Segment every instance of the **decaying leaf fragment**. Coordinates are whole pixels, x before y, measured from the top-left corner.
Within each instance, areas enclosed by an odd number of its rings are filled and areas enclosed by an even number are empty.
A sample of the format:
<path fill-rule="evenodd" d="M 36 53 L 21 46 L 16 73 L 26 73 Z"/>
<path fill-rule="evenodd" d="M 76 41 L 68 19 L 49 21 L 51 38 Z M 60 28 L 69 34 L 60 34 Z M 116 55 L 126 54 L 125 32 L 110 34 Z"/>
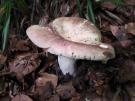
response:
<path fill-rule="evenodd" d="M 18 39 L 16 35 L 10 35 L 9 40 L 9 46 L 8 46 L 11 51 L 27 51 L 31 48 L 29 46 L 30 42 L 27 41 L 29 40 Z"/>
<path fill-rule="evenodd" d="M 47 82 L 51 82 L 51 84 L 52 84 L 54 88 L 56 88 L 58 80 L 58 77 L 55 75 L 53 74 L 43 73 L 42 72 L 41 77 L 37 78 L 36 82 L 36 86 L 39 87 L 46 85 Z"/>
<path fill-rule="evenodd" d="M 7 58 L 8 57 L 4 56 L 1 52 L 0 55 L 0 64 L 4 64 Z"/>
<path fill-rule="evenodd" d="M 10 101 L 33 101 L 29 96 L 22 94 L 21 95 L 17 95 Z"/>
<path fill-rule="evenodd" d="M 127 33 L 132 33 L 130 34 L 135 35 L 135 23 L 131 22 L 132 23 L 129 23 L 125 25 L 125 30 L 126 28 Z"/>
<path fill-rule="evenodd" d="M 57 94 L 59 95 L 62 100 L 68 100 L 77 95 L 77 92 L 76 92 L 74 87 L 73 86 L 71 82 L 69 82 L 63 85 L 59 85 L 56 90 Z"/>
<path fill-rule="evenodd" d="M 129 35 L 126 33 L 131 31 L 132 30 L 129 31 L 129 27 L 128 29 L 129 25 L 126 30 L 124 26 L 118 26 L 112 25 L 111 24 L 110 29 L 112 33 L 116 38 L 118 41 L 118 42 L 113 43 L 115 44 L 119 44 L 120 43 L 122 47 L 127 47 L 131 45 L 133 43 L 132 40 L 129 39 Z"/>
<path fill-rule="evenodd" d="M 30 53 L 31 54 L 19 55 L 14 59 L 10 62 L 9 61 L 9 66 L 10 72 L 15 72 L 17 77 L 20 78 L 34 71 L 39 65 L 41 61 L 38 54 L 34 54 Z"/>

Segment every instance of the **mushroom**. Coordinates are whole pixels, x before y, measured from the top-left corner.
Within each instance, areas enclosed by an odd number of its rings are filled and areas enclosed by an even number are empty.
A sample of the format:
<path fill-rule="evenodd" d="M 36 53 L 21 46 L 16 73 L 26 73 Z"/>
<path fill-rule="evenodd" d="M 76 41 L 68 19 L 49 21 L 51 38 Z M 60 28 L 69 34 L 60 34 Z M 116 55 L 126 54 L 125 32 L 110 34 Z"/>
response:
<path fill-rule="evenodd" d="M 41 48 L 47 48 L 47 51 L 53 54 L 58 55 L 58 61 L 60 68 L 65 76 L 66 73 L 69 73 L 71 75 L 75 76 L 75 72 L 74 68 L 76 59 L 96 60 L 97 61 L 102 60 L 106 61 L 115 57 L 115 53 L 114 49 L 111 45 L 107 44 L 101 42 L 101 35 L 99 30 L 89 21 L 88 20 L 76 17 L 61 17 L 56 19 L 52 22 L 46 27 L 38 25 L 33 25 L 28 28 L 26 32 L 31 41 L 36 45 Z"/>

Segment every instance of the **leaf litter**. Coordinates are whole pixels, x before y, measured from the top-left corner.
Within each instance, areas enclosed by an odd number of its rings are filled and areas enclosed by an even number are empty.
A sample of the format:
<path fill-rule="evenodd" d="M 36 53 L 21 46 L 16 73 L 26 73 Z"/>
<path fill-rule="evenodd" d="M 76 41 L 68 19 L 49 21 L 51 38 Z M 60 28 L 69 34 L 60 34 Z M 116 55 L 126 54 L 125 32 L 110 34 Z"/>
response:
<path fill-rule="evenodd" d="M 96 14 L 96 19 L 99 24 L 97 24 L 101 31 L 103 36 L 102 41 L 108 43 L 112 44 L 115 48 L 116 53 L 117 57 L 113 60 L 109 60 L 107 64 L 103 64 L 102 62 L 97 62 L 82 60 L 78 60 L 77 65 L 77 76 L 74 78 L 67 75 L 64 76 L 61 72 L 58 65 L 56 56 L 46 53 L 46 51 L 39 48 L 32 44 L 27 37 L 21 38 L 20 39 L 17 35 L 11 34 L 9 40 L 7 56 L 0 52 L 0 65 L 2 65 L 0 68 L 6 75 L 2 75 L 0 81 L 0 100 L 4 101 L 112 101 L 113 98 L 116 101 L 134 101 L 135 97 L 135 83 L 134 85 L 135 77 L 135 69 L 134 71 L 135 63 L 135 57 L 134 59 L 135 51 L 135 37 L 134 39 L 135 31 L 135 20 L 134 22 L 135 15 L 133 12 L 135 11 L 134 6 L 134 0 L 124 1 L 128 3 L 126 5 L 118 6 L 115 5 L 110 2 L 108 3 L 104 3 L 99 6 L 103 10 L 99 10 Z M 77 12 L 76 7 L 75 0 L 71 0 L 65 1 L 60 0 L 56 3 L 55 0 L 47 0 L 42 8 L 40 0 L 36 0 L 36 5 L 35 16 L 38 15 L 40 16 L 34 18 L 35 22 L 41 18 L 41 15 L 43 19 L 42 22 L 44 26 L 57 17 L 64 16 L 80 16 Z M 80 0 L 82 8 L 86 4 L 81 0 Z M 31 25 L 27 21 L 27 26 Z M 54 1 L 56 5 L 53 5 Z M 98 5 L 96 9 L 94 10 L 98 9 Z M 86 9 L 84 7 L 82 10 Z M 8 95 L 8 99 L 2 99 L 7 98 Z"/>

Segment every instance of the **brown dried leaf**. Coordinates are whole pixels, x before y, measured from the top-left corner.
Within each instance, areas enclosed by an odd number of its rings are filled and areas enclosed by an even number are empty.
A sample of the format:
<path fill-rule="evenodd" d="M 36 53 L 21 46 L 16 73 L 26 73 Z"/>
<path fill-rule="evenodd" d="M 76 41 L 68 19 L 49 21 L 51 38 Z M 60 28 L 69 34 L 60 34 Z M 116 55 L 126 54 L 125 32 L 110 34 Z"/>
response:
<path fill-rule="evenodd" d="M 27 40 L 21 40 L 17 42 L 15 48 L 15 50 L 28 51 L 30 48 L 27 46 L 29 45 Z"/>
<path fill-rule="evenodd" d="M 124 3 L 130 5 L 135 5 L 135 0 L 124 0 Z"/>
<path fill-rule="evenodd" d="M 60 99 L 58 95 L 53 95 L 53 97 L 52 95 L 48 101 L 60 101 Z M 77 101 L 77 100 L 76 99 L 76 101 Z"/>
<path fill-rule="evenodd" d="M 31 48 L 28 47 L 28 43 L 29 44 L 27 40 L 22 40 L 18 39 L 16 35 L 11 35 L 9 38 L 9 49 L 12 51 L 27 51 Z"/>
<path fill-rule="evenodd" d="M 130 37 L 126 32 L 125 28 L 122 26 L 113 26 L 111 25 L 110 27 L 113 35 L 117 38 L 115 39 L 118 39 L 119 42 L 116 42 L 112 44 L 115 46 L 117 46 L 118 45 L 119 47 L 119 43 L 122 47 L 126 47 L 125 48 L 130 46 L 132 43 L 133 45 L 133 41 L 128 39 L 130 38 L 128 37 Z M 115 45 L 115 44 L 116 44 L 117 45 Z"/>
<path fill-rule="evenodd" d="M 70 101 L 81 101 L 81 98 L 79 93 L 76 93 L 72 98 Z"/>
<path fill-rule="evenodd" d="M 58 77 L 55 75 L 53 74 L 43 73 L 42 72 L 41 77 L 37 78 L 36 83 L 36 87 L 40 87 L 46 85 L 47 82 L 51 82 L 54 88 L 56 88 L 58 80 Z"/>
<path fill-rule="evenodd" d="M 135 35 L 135 23 L 131 23 L 133 22 L 129 23 L 125 25 L 125 30 L 126 28 L 127 33 L 131 33 L 131 34 Z"/>
<path fill-rule="evenodd" d="M 31 48 L 34 52 L 36 50 L 36 46 L 30 42 L 30 41 L 26 39 L 24 40 L 25 39 L 20 39 L 15 35 L 10 35 L 9 40 L 9 46 L 8 46 L 10 51 L 15 52 L 20 51 L 18 52 L 23 51 L 25 52 L 30 50 Z"/>
<path fill-rule="evenodd" d="M 45 101 L 51 97 L 53 93 L 53 84 L 52 86 L 51 82 L 47 82 L 45 85 L 41 86 L 36 89 L 37 92 L 39 97 L 39 101 Z"/>
<path fill-rule="evenodd" d="M 1 52 L 0 55 L 0 64 L 4 64 L 7 58 L 8 57 L 4 56 Z"/>
<path fill-rule="evenodd" d="M 113 35 L 116 36 L 117 33 L 118 35 L 117 31 L 118 33 L 119 27 L 118 26 L 110 25 L 110 28 Z"/>
<path fill-rule="evenodd" d="M 133 45 L 133 41 L 129 40 L 122 40 L 124 41 L 120 41 L 121 45 L 124 47 L 129 47 L 132 43 Z"/>
<path fill-rule="evenodd" d="M 116 51 L 122 53 L 123 49 L 121 50 L 122 47 L 126 48 L 132 45 L 133 43 L 133 41 L 129 40 L 124 40 L 120 41 L 114 42 L 112 44 L 115 48 L 116 49 L 118 50 Z"/>
<path fill-rule="evenodd" d="M 21 95 L 17 95 L 10 101 L 33 101 L 29 96 L 22 94 Z"/>
<path fill-rule="evenodd" d="M 101 7 L 102 7 L 106 8 L 110 10 L 114 10 L 116 7 L 116 5 L 109 1 L 108 1 L 101 3 Z"/>
<path fill-rule="evenodd" d="M 59 95 L 62 100 L 68 100 L 72 98 L 76 93 L 74 88 L 71 82 L 70 82 L 68 83 L 67 83 L 63 85 L 59 85 L 56 90 L 57 94 Z"/>
<path fill-rule="evenodd" d="M 102 98 L 103 97 L 99 96 L 93 92 L 86 92 L 85 99 L 85 101 L 102 101 L 102 99 Z M 107 101 L 105 100 L 103 100 L 103 101 Z M 109 100 L 108 99 L 108 101 L 109 101 Z"/>
<path fill-rule="evenodd" d="M 34 71 L 39 65 L 41 61 L 38 54 L 33 54 L 29 53 L 31 54 L 19 55 L 14 59 L 10 62 L 9 61 L 9 66 L 10 72 L 15 72 L 17 77 L 19 78 L 17 79 L 22 78 L 24 78 L 22 77 Z"/>
<path fill-rule="evenodd" d="M 118 26 L 110 25 L 110 28 L 112 33 L 119 41 L 127 39 L 125 28 L 122 26 Z"/>
<path fill-rule="evenodd" d="M 110 31 L 110 26 L 109 28 L 110 24 L 107 20 L 102 19 L 102 23 L 101 21 L 101 17 L 100 19 L 100 24 L 101 30 L 106 31 Z M 99 14 L 99 16 L 100 16 L 100 15 Z M 102 15 L 101 14 L 101 16 L 102 16 Z"/>

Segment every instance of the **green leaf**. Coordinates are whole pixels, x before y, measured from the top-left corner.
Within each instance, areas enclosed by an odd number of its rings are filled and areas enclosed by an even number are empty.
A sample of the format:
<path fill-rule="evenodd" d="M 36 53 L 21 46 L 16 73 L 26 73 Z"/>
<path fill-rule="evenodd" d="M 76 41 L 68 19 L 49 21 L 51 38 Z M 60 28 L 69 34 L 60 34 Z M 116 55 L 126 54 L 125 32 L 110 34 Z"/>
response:
<path fill-rule="evenodd" d="M 8 32 L 10 23 L 11 11 L 12 6 L 13 8 L 13 2 L 10 0 L 6 0 L 8 1 L 3 1 L 0 5 L 0 13 L 1 11 L 0 18 L 0 24 L 3 26 L 2 29 L 1 39 L 2 37 L 1 44 L 1 48 L 2 52 L 4 52 L 6 45 L 8 36 Z"/>
<path fill-rule="evenodd" d="M 112 0 L 113 3 L 117 5 L 119 5 L 123 4 L 124 1 L 122 0 Z"/>
<path fill-rule="evenodd" d="M 11 9 L 13 6 L 13 2 L 10 0 L 9 0 L 2 2 L 0 5 L 0 24 L 4 24 L 8 17 L 10 13 Z"/>
<path fill-rule="evenodd" d="M 96 24 L 95 19 L 95 18 L 92 5 L 92 0 L 87 0 L 87 12 L 89 19 L 90 20 L 95 24 Z"/>
<path fill-rule="evenodd" d="M 82 16 L 82 12 L 80 2 L 80 0 L 76 0 L 77 6 L 78 11 L 80 16 Z"/>
<path fill-rule="evenodd" d="M 123 4 L 124 2 L 124 0 L 100 0 L 97 2 L 105 2 L 109 1 L 115 4 L 115 5 L 119 5 L 118 6 Z"/>
<path fill-rule="evenodd" d="M 2 34 L 2 51 L 3 53 L 6 47 L 8 37 L 9 33 L 8 34 L 10 22 L 10 15 L 9 15 L 6 22 L 5 23 Z"/>

